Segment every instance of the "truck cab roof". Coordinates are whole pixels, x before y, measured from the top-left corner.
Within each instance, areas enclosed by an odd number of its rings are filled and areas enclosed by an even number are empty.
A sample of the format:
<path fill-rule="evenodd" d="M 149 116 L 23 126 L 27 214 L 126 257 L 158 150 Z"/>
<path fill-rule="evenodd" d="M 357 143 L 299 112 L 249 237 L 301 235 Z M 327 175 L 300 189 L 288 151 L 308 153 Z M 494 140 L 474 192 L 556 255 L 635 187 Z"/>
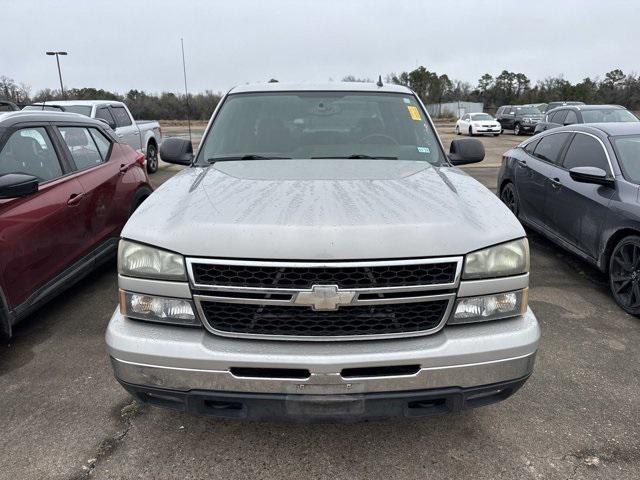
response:
<path fill-rule="evenodd" d="M 378 92 L 393 93 L 414 94 L 411 90 L 405 86 L 393 84 L 385 84 L 381 87 L 375 83 L 355 82 L 337 82 L 315 83 L 261 83 L 241 85 L 232 88 L 228 94 L 249 93 L 270 92 L 305 91 L 338 91 L 361 92 Z"/>

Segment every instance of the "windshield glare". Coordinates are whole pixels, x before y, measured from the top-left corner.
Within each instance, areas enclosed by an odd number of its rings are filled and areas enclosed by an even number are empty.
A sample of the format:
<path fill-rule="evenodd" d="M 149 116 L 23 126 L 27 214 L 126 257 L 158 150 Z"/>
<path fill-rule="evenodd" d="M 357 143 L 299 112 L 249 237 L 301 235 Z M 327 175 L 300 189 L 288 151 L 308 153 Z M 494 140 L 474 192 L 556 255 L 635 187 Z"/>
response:
<path fill-rule="evenodd" d="M 600 109 L 596 110 L 583 110 L 582 112 L 583 121 L 587 123 L 622 122 L 639 122 L 638 118 L 629 111 L 620 109 Z"/>
<path fill-rule="evenodd" d="M 233 159 L 248 155 L 256 156 L 303 159 L 314 158 L 343 158 L 354 156 L 408 160 L 423 160 L 438 166 L 444 162 L 444 155 L 436 137 L 415 97 L 405 94 L 341 92 L 284 92 L 268 93 L 231 94 L 226 99 L 201 147 L 197 162 L 203 165 L 218 158 Z"/>
<path fill-rule="evenodd" d="M 494 119 L 491 115 L 482 113 L 480 114 L 475 114 L 471 115 L 471 119 L 474 121 L 487 121 L 494 120 Z"/>
<path fill-rule="evenodd" d="M 613 142 L 619 162 L 622 168 L 625 177 L 629 180 L 635 183 L 640 183 L 640 136 L 625 136 L 621 137 L 613 137 Z"/>

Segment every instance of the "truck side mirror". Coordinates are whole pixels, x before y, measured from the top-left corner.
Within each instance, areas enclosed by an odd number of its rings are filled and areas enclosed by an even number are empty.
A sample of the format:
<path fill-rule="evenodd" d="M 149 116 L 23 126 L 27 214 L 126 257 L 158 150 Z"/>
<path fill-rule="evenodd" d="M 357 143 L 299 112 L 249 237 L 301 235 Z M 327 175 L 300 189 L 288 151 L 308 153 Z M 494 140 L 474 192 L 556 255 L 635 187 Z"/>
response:
<path fill-rule="evenodd" d="M 174 164 L 183 165 L 191 165 L 194 157 L 193 152 L 193 147 L 191 141 L 186 139 L 174 137 L 172 138 L 168 138 L 163 141 L 160 148 L 160 156 L 163 161 Z"/>
<path fill-rule="evenodd" d="M 15 173 L 11 173 L 0 176 L 0 199 L 6 199 L 24 197 L 32 194 L 38 192 L 39 185 L 37 177 L 31 175 Z"/>
<path fill-rule="evenodd" d="M 485 158 L 485 150 L 482 142 L 476 139 L 456 139 L 451 142 L 448 158 L 451 164 L 456 165 L 461 165 L 480 162 Z"/>

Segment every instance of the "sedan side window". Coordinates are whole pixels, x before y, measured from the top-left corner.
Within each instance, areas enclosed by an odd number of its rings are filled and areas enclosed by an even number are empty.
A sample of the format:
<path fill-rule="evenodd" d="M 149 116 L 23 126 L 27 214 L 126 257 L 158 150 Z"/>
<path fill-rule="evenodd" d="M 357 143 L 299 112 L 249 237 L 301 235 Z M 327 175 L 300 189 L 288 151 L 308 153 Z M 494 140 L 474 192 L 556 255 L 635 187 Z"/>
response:
<path fill-rule="evenodd" d="M 36 176 L 41 184 L 62 176 L 63 172 L 57 155 L 55 151 L 51 140 L 45 128 L 38 127 L 36 128 L 24 128 L 13 133 L 0 152 L 0 175 L 12 173 L 21 173 Z"/>
<path fill-rule="evenodd" d="M 564 121 L 564 125 L 572 125 L 578 123 L 577 115 L 576 114 L 573 110 L 569 110 L 566 117 Z"/>
<path fill-rule="evenodd" d="M 528 144 L 524 146 L 524 150 L 531 155 L 533 155 L 536 147 L 539 142 L 539 140 L 535 140 L 528 143 Z"/>
<path fill-rule="evenodd" d="M 564 158 L 563 166 L 568 170 L 575 167 L 596 167 L 601 169 L 610 174 L 610 170 L 605 152 L 601 144 L 594 138 L 588 135 L 577 133 L 571 143 Z"/>
<path fill-rule="evenodd" d="M 561 110 L 557 112 L 556 113 L 553 118 L 553 123 L 561 124 L 561 126 L 564 122 L 568 112 L 567 110 Z"/>
<path fill-rule="evenodd" d="M 571 134 L 569 133 L 559 133 L 557 134 L 553 134 L 543 137 L 535 148 L 534 155 L 542 160 L 558 165 L 561 152 L 567 140 Z"/>
<path fill-rule="evenodd" d="M 86 128 L 78 127 L 59 127 L 59 130 L 72 156 L 78 170 L 82 170 L 96 166 L 103 163 L 103 159 L 94 139 Z"/>

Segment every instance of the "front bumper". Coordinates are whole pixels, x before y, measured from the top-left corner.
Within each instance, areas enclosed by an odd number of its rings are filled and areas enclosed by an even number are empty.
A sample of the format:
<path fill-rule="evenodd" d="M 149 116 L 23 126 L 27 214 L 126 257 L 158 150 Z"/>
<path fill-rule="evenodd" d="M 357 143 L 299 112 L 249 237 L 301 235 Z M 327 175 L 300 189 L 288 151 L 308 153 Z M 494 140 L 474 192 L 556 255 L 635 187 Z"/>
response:
<path fill-rule="evenodd" d="M 469 389 L 524 379 L 532 372 L 540 334 L 538 323 L 530 309 L 525 315 L 506 320 L 447 327 L 433 336 L 357 342 L 306 342 L 232 339 L 209 334 L 206 330 L 146 323 L 125 318 L 116 310 L 107 329 L 106 339 L 116 377 L 129 389 L 138 391 L 203 392 L 219 395 L 225 394 L 328 395 L 334 396 L 450 389 Z"/>
<path fill-rule="evenodd" d="M 500 127 L 492 127 L 488 128 L 480 127 L 476 127 L 472 130 L 477 134 L 484 134 L 488 133 L 492 134 L 501 133 L 502 128 Z"/>
<path fill-rule="evenodd" d="M 478 387 L 407 391 L 403 392 L 374 393 L 335 395 L 231 393 L 193 390 L 186 392 L 149 387 L 143 387 L 122 382 L 123 387 L 141 402 L 157 406 L 215 417 L 263 421 L 284 420 L 302 423 L 319 422 L 339 422 L 348 423 L 397 417 L 422 417 L 450 413 L 486 405 L 504 400 L 517 391 L 526 382 L 525 378 Z"/>

